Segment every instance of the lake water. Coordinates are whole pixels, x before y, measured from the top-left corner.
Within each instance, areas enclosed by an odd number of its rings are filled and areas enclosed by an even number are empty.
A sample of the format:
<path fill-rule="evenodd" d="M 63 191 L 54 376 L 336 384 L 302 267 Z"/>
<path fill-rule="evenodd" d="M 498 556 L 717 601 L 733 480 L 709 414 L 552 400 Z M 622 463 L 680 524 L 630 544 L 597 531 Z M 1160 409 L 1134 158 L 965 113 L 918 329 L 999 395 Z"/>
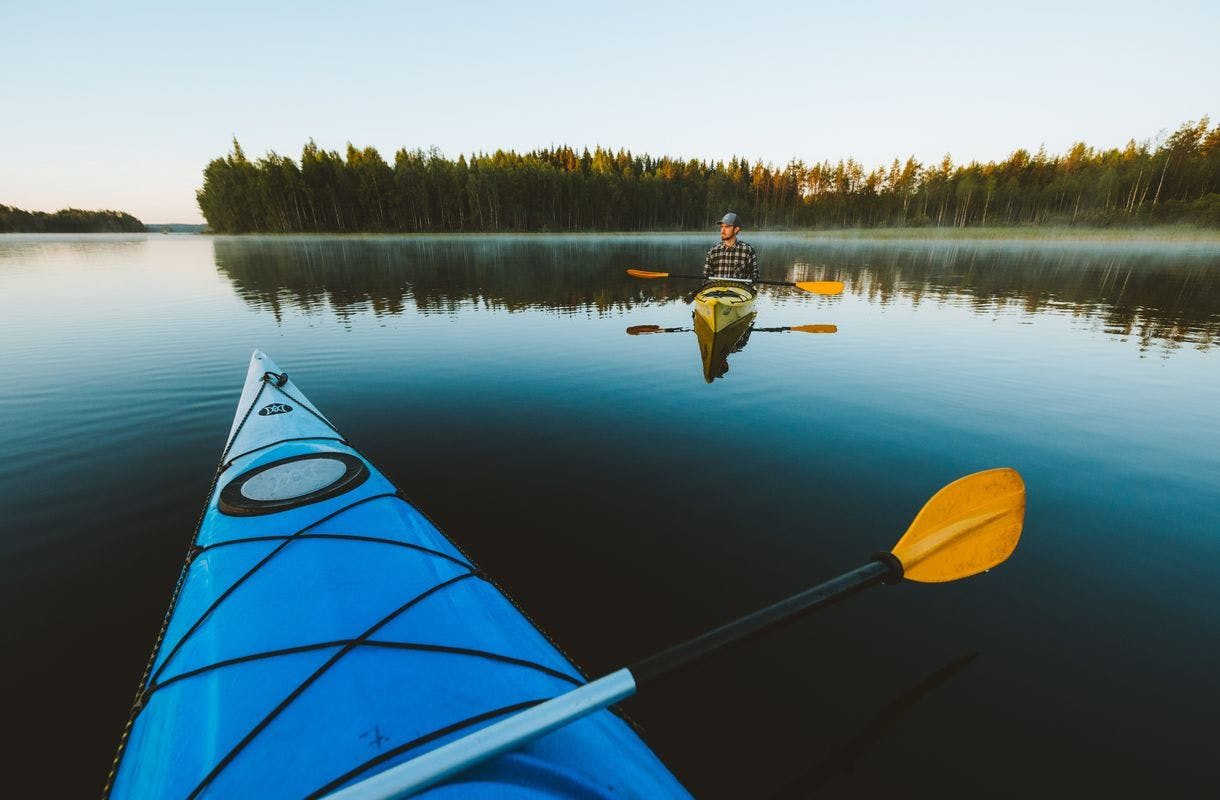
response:
<path fill-rule="evenodd" d="M 601 673 L 852 567 L 895 542 L 924 501 L 947 481 L 983 468 L 1015 466 L 1028 484 L 1024 539 L 1008 564 L 962 583 L 878 588 L 654 688 L 625 705 L 650 744 L 693 792 L 702 797 L 905 796 L 1182 796 L 1210 790 L 1220 743 L 1220 246 L 1146 241 L 1112 243 L 879 242 L 754 235 L 766 279 L 842 279 L 848 290 L 835 299 L 771 288 L 759 299 L 756 326 L 836 325 L 837 333 L 755 332 L 708 383 L 695 332 L 628 336 L 631 325 L 690 326 L 689 282 L 632 280 L 625 267 L 696 271 L 711 236 L 254 238 L 0 236 L 0 548 L 10 786 L 39 781 L 42 796 L 93 796 L 101 787 L 226 435 L 252 348 L 265 348 L 329 417 L 525 607 L 588 673 Z"/>

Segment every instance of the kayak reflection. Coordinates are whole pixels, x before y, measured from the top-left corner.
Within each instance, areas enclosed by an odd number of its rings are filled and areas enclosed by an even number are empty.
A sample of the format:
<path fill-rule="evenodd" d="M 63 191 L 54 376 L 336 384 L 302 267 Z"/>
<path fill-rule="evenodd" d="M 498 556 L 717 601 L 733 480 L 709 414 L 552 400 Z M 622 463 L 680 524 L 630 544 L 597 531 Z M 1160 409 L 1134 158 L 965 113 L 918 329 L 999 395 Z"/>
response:
<path fill-rule="evenodd" d="M 717 378 L 723 378 L 729 369 L 728 356 L 744 349 L 749 341 L 752 325 L 756 316 L 753 312 L 715 332 L 702 316 L 696 315 L 694 319 L 694 328 L 698 341 L 705 381 L 710 384 Z"/>
<path fill-rule="evenodd" d="M 665 333 L 695 332 L 698 342 L 705 381 L 710 384 L 717 378 L 723 378 L 729 369 L 728 356 L 744 349 L 753 333 L 773 333 L 796 332 L 832 334 L 839 330 L 834 324 L 815 324 L 795 326 L 754 327 L 755 311 L 746 316 L 715 332 L 705 319 L 697 313 L 693 314 L 693 327 L 663 327 L 656 325 L 639 325 L 627 327 L 626 331 L 630 336 Z"/>

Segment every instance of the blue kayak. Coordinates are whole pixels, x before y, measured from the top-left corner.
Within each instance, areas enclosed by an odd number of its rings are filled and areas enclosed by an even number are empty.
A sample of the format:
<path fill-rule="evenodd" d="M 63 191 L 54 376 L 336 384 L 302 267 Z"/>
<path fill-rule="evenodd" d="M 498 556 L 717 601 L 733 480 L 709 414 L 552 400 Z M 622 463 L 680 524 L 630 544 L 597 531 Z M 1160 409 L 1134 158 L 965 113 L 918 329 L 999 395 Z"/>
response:
<path fill-rule="evenodd" d="M 109 798 L 295 798 L 324 796 L 585 683 L 585 678 L 516 607 L 367 460 L 351 446 L 265 354 L 255 351 L 210 497 L 126 729 L 106 791 Z M 689 798 L 688 793 L 628 725 L 610 711 L 600 711 L 422 793 L 427 798 Z"/>

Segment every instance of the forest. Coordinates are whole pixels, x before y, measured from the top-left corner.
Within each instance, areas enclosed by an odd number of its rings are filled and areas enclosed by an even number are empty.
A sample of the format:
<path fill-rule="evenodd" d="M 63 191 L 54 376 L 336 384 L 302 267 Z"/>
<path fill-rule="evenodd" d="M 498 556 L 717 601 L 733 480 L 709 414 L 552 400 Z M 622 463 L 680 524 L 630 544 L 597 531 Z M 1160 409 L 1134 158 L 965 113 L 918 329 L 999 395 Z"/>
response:
<path fill-rule="evenodd" d="M 109 232 L 144 232 L 147 228 L 140 220 L 124 212 L 109 210 L 92 211 L 69 208 L 50 213 L 25 210 L 0 204 L 0 233 L 86 233 Z"/>
<path fill-rule="evenodd" d="M 728 209 L 739 213 L 748 229 L 1083 225 L 1100 227 L 1179 223 L 1220 228 L 1220 131 L 1206 116 L 1154 141 L 1131 141 L 1123 148 L 1097 149 L 1080 142 L 1058 155 L 1019 149 L 1000 162 L 956 164 L 948 154 L 938 163 L 925 164 L 911 157 L 870 169 L 852 159 L 808 164 L 796 159 L 782 166 L 734 157 L 726 162 L 651 156 L 603 148 L 577 150 L 564 146 L 519 153 L 500 150 L 448 158 L 437 150 L 399 149 L 390 165 L 374 147 L 358 148 L 349 143 L 345 155 L 307 142 L 298 162 L 272 152 L 252 162 L 235 139 L 230 153 L 207 164 L 197 200 L 213 232 L 357 232 L 662 231 L 706 228 Z"/>

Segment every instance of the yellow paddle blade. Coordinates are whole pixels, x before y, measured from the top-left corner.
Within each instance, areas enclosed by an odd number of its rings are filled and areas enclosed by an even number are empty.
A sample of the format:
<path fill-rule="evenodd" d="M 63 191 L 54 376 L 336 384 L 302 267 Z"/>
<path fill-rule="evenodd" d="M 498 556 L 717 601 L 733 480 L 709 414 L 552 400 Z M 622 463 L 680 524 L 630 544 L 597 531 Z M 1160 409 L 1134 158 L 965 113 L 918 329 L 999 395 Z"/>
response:
<path fill-rule="evenodd" d="M 813 293 L 823 295 L 837 295 L 842 293 L 844 289 L 844 283 L 837 281 L 806 281 L 793 284 L 798 288 Z"/>
<path fill-rule="evenodd" d="M 626 273 L 634 277 L 641 278 L 664 278 L 669 276 L 669 273 L 665 272 L 659 272 L 636 269 L 627 269 Z"/>
<path fill-rule="evenodd" d="M 892 552 L 903 564 L 904 578 L 920 582 L 947 582 L 979 573 L 1005 561 L 1016 547 L 1022 530 L 1025 506 L 1025 486 L 1019 473 L 1009 467 L 976 472 L 946 485 L 926 503 Z"/>
<path fill-rule="evenodd" d="M 628 327 L 625 331 L 630 335 L 635 335 L 648 334 L 662 332 L 663 330 L 659 325 L 637 325 Z"/>
<path fill-rule="evenodd" d="M 838 331 L 837 326 L 832 324 L 809 324 L 811 325 L 792 326 L 790 330 L 799 332 L 833 334 Z"/>

